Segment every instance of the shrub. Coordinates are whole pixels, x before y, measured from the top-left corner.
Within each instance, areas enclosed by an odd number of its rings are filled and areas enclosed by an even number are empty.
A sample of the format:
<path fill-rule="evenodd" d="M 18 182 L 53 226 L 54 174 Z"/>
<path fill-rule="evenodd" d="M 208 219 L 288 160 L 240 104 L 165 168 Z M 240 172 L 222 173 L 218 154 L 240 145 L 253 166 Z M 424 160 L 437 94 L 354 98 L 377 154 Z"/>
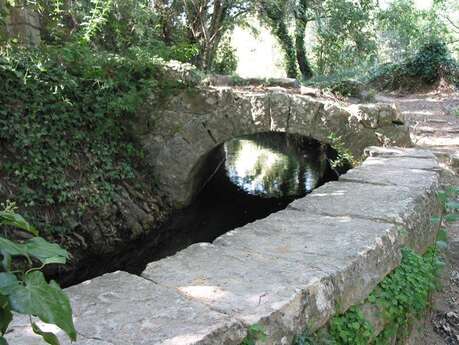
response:
<path fill-rule="evenodd" d="M 237 62 L 236 52 L 234 48 L 233 48 L 229 39 L 225 39 L 220 45 L 218 49 L 216 57 L 212 69 L 214 73 L 229 75 L 233 74 L 236 70 L 238 61 Z"/>
<path fill-rule="evenodd" d="M 421 86 L 431 86 L 437 82 L 444 80 L 450 83 L 457 84 L 459 81 L 459 67 L 457 63 L 451 56 L 445 44 L 441 42 L 432 42 L 423 47 L 411 58 L 401 63 L 389 63 L 378 67 L 372 72 L 371 83 L 372 83 L 383 89 L 410 89 Z"/>

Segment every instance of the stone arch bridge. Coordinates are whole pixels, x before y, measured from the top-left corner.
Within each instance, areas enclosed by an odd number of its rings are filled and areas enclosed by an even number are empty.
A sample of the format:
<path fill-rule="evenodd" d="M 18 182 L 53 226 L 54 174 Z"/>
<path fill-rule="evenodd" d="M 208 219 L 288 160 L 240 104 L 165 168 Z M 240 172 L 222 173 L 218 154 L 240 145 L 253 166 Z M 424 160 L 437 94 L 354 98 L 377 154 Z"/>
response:
<path fill-rule="evenodd" d="M 330 143 L 329 135 L 333 134 L 339 136 L 356 157 L 360 157 L 365 147 L 372 145 L 385 145 L 410 146 L 409 132 L 395 106 L 387 104 L 346 104 L 334 98 L 318 96 L 318 92 L 306 92 L 304 88 L 293 91 L 277 87 L 263 89 L 224 87 L 207 87 L 183 91 L 151 109 L 140 114 L 132 129 L 144 148 L 146 162 L 160 189 L 174 206 L 179 207 L 188 205 L 193 197 L 202 187 L 210 173 L 205 168 L 206 159 L 212 150 L 231 138 L 249 134 L 273 131 L 279 131 L 311 137 L 323 143 Z"/>

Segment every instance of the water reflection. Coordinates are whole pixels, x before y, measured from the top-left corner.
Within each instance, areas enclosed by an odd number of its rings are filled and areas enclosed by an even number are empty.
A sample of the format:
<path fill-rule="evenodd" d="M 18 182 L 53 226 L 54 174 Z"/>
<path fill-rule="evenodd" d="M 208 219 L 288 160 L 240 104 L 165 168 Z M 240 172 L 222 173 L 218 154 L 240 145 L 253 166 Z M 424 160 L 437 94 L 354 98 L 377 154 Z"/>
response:
<path fill-rule="evenodd" d="M 282 133 L 263 133 L 244 137 L 236 138 L 225 143 L 224 148 L 226 158 L 225 169 L 230 181 L 247 193 L 261 197 L 278 198 L 300 196 L 308 193 L 318 186 L 327 169 L 327 159 L 324 147 L 314 140 L 300 136 Z"/>
<path fill-rule="evenodd" d="M 333 152 L 316 141 L 303 137 L 278 133 L 266 133 L 238 138 L 216 148 L 206 158 L 204 171 L 207 182 L 190 206 L 175 212 L 161 228 L 151 232 L 148 236 L 134 243 L 123 253 L 118 253 L 113 257 L 97 257 L 67 277 L 59 277 L 61 284 L 68 285 L 86 280 L 107 272 L 121 270 L 140 275 L 148 263 L 172 255 L 194 243 L 211 241 L 230 230 L 265 217 L 272 213 L 285 208 L 288 204 L 326 182 L 337 179 L 337 175 L 330 167 L 328 160 Z"/>

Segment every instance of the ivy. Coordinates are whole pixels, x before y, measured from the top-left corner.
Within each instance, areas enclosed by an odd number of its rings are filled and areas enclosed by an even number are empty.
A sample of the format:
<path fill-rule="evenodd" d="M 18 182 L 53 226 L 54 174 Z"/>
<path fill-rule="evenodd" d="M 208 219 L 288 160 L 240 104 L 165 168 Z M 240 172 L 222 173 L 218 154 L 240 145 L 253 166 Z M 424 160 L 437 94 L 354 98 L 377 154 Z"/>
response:
<path fill-rule="evenodd" d="M 300 335 L 296 336 L 295 335 L 294 341 L 293 339 L 292 345 L 315 345 L 315 342 L 312 335 L 306 330 Z"/>
<path fill-rule="evenodd" d="M 333 318 L 330 323 L 330 334 L 336 344 L 349 345 L 367 345 L 373 336 L 374 333 L 371 325 L 364 317 L 361 311 L 355 307 L 351 307 L 345 314 Z"/>
<path fill-rule="evenodd" d="M 459 67 L 456 61 L 452 57 L 447 45 L 441 41 L 434 40 L 431 42 L 427 43 L 418 50 L 415 55 L 399 63 L 390 63 L 382 65 L 372 71 L 370 78 L 370 82 L 383 89 L 408 89 L 418 87 L 420 81 L 425 85 L 432 85 L 443 78 L 453 84 L 459 84 Z"/>
<path fill-rule="evenodd" d="M 86 209 L 110 204 L 120 183 L 136 176 L 136 164 L 142 157 L 142 151 L 136 147 L 135 142 L 126 132 L 127 121 L 135 115 L 141 104 L 160 89 L 164 92 L 177 85 L 166 86 L 160 83 L 161 68 L 155 60 L 134 54 L 123 56 L 102 52 L 95 52 L 80 44 L 56 48 L 51 47 L 31 51 L 10 47 L 0 49 L 0 140 L 2 168 L 0 175 L 7 182 L 4 186 L 13 186 L 6 197 L 16 199 L 20 206 L 30 209 L 48 210 L 64 206 L 76 217 L 81 216 Z"/>
<path fill-rule="evenodd" d="M 342 137 L 338 136 L 334 133 L 331 133 L 328 137 L 331 146 L 336 152 L 336 157 L 333 157 L 330 162 L 331 163 L 331 167 L 339 172 L 344 172 L 348 170 L 354 165 L 355 161 L 354 157 L 351 151 L 347 147 L 342 138 Z"/>
<path fill-rule="evenodd" d="M 242 341 L 241 345 L 256 345 L 257 341 L 265 342 L 267 338 L 266 332 L 262 326 L 258 324 L 254 324 L 249 327 L 247 331 L 247 334 L 243 341 Z"/>
<path fill-rule="evenodd" d="M 438 256 L 438 252 L 433 248 L 429 249 L 425 255 L 421 256 L 406 247 L 403 251 L 403 257 L 401 265 L 391 274 L 383 280 L 373 293 L 369 296 L 368 301 L 377 305 L 380 309 L 387 325 L 385 330 L 378 337 L 375 342 L 377 344 L 386 344 L 388 340 L 402 330 L 408 330 L 410 321 L 421 317 L 423 312 L 428 308 L 430 300 L 430 295 L 438 286 L 438 278 L 440 269 L 443 265 Z"/>

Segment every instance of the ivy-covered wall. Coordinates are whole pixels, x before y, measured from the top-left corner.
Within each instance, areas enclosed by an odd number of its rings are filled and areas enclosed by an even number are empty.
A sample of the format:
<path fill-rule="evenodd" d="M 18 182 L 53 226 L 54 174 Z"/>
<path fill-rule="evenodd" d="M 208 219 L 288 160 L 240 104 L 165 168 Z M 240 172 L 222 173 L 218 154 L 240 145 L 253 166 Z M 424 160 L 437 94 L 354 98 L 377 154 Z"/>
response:
<path fill-rule="evenodd" d="M 42 235 L 62 244 L 74 254 L 73 264 L 78 263 L 80 257 L 113 253 L 129 242 L 155 230 L 168 212 L 168 207 L 158 194 L 152 177 L 144 171 L 142 148 L 129 133 L 129 124 L 140 110 L 147 111 L 145 101 L 154 98 L 159 99 L 181 85 L 178 80 L 171 80 L 171 73 L 165 71 L 162 61 L 134 51 L 121 55 L 95 50 L 80 44 L 70 44 L 63 47 L 43 47 L 39 49 L 25 49 L 13 46 L 0 47 L 0 156 L 0 201 L 13 200 L 27 219 L 42 231 Z"/>

